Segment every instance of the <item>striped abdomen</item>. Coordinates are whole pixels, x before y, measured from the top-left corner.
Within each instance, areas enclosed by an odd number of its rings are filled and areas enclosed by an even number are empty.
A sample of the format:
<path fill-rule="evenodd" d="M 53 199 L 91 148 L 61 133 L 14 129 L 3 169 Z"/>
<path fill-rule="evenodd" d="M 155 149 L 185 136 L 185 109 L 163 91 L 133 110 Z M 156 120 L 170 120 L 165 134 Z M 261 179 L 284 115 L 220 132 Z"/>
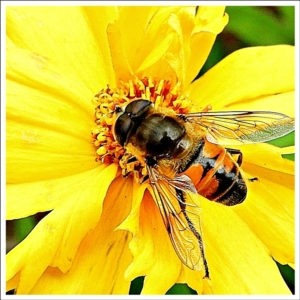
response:
<path fill-rule="evenodd" d="M 183 173 L 189 176 L 194 184 L 199 194 L 206 198 L 229 206 L 238 204 L 244 201 L 247 193 L 247 187 L 240 173 L 238 164 L 234 160 L 228 151 L 216 144 L 212 144 L 203 138 L 203 142 L 199 143 L 199 146 L 192 158 L 187 169 Z"/>

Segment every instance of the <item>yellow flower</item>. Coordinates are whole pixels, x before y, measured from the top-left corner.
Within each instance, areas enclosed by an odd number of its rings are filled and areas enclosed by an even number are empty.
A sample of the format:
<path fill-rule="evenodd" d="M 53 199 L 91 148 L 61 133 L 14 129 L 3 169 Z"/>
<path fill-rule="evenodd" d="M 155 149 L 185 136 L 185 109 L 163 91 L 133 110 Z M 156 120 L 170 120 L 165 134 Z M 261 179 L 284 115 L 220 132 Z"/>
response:
<path fill-rule="evenodd" d="M 144 275 L 145 279 L 142 294 L 164 294 L 174 283 L 185 282 L 199 293 L 232 294 L 290 294 L 272 258 L 283 264 L 294 264 L 294 164 L 280 156 L 294 149 L 282 149 L 264 144 L 249 145 L 240 147 L 244 155 L 243 168 L 246 178 L 259 178 L 248 182 L 249 195 L 244 203 L 235 207 L 226 207 L 201 198 L 203 239 L 211 276 L 212 290 L 207 288 L 202 271 L 193 271 L 182 264 L 172 246 L 157 207 L 147 189 L 149 185 L 136 183 L 131 176 L 123 179 L 118 164 L 95 161 L 95 150 L 90 133 L 96 126 L 94 122 L 94 108 L 91 98 L 100 91 L 112 98 L 135 98 L 139 86 L 144 94 L 152 88 L 157 92 L 161 103 L 164 97 L 192 99 L 192 109 L 200 111 L 210 106 L 215 110 L 276 110 L 293 117 L 294 81 L 294 48 L 285 45 L 243 49 L 227 57 L 198 80 L 191 83 L 204 63 L 216 37 L 229 20 L 222 7 L 200 7 L 196 13 L 192 7 L 7 7 L 7 219 L 18 219 L 40 212 L 49 212 L 26 238 L 6 255 L 7 290 L 16 289 L 17 294 L 128 294 L 131 279 Z M 143 86 L 141 81 L 147 77 L 150 81 Z"/>

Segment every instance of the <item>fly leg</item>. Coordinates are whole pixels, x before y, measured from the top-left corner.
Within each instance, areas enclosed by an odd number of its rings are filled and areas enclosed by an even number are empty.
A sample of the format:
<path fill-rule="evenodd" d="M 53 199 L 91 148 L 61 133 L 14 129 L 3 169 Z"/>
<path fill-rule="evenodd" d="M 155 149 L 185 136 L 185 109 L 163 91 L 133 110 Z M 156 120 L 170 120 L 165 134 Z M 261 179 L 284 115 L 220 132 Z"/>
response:
<path fill-rule="evenodd" d="M 241 166 L 243 158 L 243 156 L 242 152 L 238 149 L 226 148 L 226 149 L 232 156 L 235 160 L 238 165 Z M 235 156 L 237 156 L 236 160 L 235 157 Z"/>

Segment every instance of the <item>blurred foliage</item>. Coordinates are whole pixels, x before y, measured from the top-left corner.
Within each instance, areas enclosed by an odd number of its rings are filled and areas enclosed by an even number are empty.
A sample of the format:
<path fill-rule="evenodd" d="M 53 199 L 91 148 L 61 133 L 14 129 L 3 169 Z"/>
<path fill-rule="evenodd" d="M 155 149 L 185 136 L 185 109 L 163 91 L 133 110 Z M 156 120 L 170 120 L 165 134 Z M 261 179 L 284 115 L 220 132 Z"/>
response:
<path fill-rule="evenodd" d="M 284 44 L 294 45 L 295 37 L 295 6 L 227 6 L 226 11 L 229 15 L 229 23 L 225 28 L 223 32 L 219 34 L 207 61 L 198 75 L 197 78 L 199 77 L 225 57 L 234 51 L 243 47 L 267 45 Z M 22 219 L 11 221 L 7 221 L 7 236 L 10 241 L 7 245 L 7 251 L 8 251 L 25 238 L 37 223 L 43 216 L 37 215 Z M 295 286 L 294 270 L 288 266 L 283 266 L 277 263 L 279 270 L 290 289 L 294 294 Z M 197 293 L 185 284 L 175 284 L 166 294 L 181 295 L 188 294 L 192 295 Z M 294 145 L 294 133 L 290 134 L 269 143 L 280 147 Z M 132 281 L 129 294 L 134 295 L 140 294 L 143 286 L 144 278 L 141 276 Z M 283 156 L 289 159 L 294 159 L 294 154 Z"/>
<path fill-rule="evenodd" d="M 142 276 L 135 278 L 131 283 L 131 284 L 129 292 L 130 295 L 139 295 L 141 292 L 143 286 L 144 280 L 144 276 Z"/>
<path fill-rule="evenodd" d="M 262 46 L 266 45 L 285 44 L 294 44 L 294 7 L 290 6 L 274 7 L 263 7 L 265 8 L 241 6 L 243 7 L 233 6 L 235 7 L 227 7 L 226 11 L 229 15 L 230 19 L 229 23 L 226 28 L 225 31 L 234 35 L 245 44 L 253 46 L 258 45 Z"/>
<path fill-rule="evenodd" d="M 36 224 L 36 220 L 34 216 L 31 216 L 29 217 L 16 220 L 15 221 L 14 225 L 16 234 L 16 238 L 19 244 L 31 231 L 35 226 Z"/>
<path fill-rule="evenodd" d="M 172 288 L 168 290 L 166 294 L 169 295 L 197 295 L 197 292 L 189 287 L 187 284 L 175 284 Z"/>
<path fill-rule="evenodd" d="M 229 14 L 229 22 L 223 31 L 218 36 L 211 52 L 204 66 L 197 77 L 203 74 L 215 64 L 231 53 L 241 48 L 252 46 L 260 46 L 282 44 L 287 44 L 294 45 L 295 41 L 295 6 L 228 6 L 225 11 Z"/>
<path fill-rule="evenodd" d="M 295 132 L 292 132 L 288 134 L 279 138 L 268 142 L 268 143 L 278 147 L 286 147 L 295 145 Z"/>
<path fill-rule="evenodd" d="M 280 263 L 276 262 L 277 265 L 281 274 L 290 290 L 294 295 L 295 293 L 295 271 L 290 266 L 286 265 L 281 265 Z"/>

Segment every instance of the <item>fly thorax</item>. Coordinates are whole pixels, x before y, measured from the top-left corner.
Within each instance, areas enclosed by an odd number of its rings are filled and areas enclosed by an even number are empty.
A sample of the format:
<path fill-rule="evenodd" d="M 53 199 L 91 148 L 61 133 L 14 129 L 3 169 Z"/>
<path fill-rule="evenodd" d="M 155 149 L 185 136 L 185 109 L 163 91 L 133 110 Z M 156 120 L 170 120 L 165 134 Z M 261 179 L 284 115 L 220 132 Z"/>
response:
<path fill-rule="evenodd" d="M 180 151 L 188 141 L 186 139 L 181 143 L 182 140 L 185 135 L 185 127 L 172 117 L 164 115 L 166 114 L 155 113 L 146 117 L 137 127 L 135 131 L 130 138 L 130 142 L 147 156 L 157 159 L 169 158 L 173 158 L 174 153 L 179 154 Z"/>

